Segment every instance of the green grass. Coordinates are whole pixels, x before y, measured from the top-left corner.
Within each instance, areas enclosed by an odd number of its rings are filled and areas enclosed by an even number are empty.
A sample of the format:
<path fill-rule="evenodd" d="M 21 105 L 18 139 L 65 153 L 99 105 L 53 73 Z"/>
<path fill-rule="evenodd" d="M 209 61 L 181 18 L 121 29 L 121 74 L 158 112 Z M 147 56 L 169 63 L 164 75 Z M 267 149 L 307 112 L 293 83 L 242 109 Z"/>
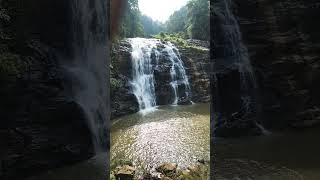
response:
<path fill-rule="evenodd" d="M 187 48 L 200 52 L 206 51 L 207 50 L 199 46 L 190 45 L 186 40 L 184 37 L 185 36 L 181 33 L 171 34 L 163 33 L 163 32 L 153 36 L 153 38 L 160 39 L 161 41 L 170 42 L 177 46 L 184 48 Z"/>

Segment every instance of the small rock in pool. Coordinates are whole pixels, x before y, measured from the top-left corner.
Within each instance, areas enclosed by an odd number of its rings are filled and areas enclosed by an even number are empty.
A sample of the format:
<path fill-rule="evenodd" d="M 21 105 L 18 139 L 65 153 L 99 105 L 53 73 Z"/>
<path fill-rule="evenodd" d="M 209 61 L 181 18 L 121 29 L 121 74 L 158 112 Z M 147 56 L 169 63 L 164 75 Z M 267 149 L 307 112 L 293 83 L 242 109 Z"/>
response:
<path fill-rule="evenodd" d="M 132 180 L 134 177 L 136 169 L 134 167 L 127 165 L 123 165 L 125 166 L 121 166 L 117 167 L 117 169 L 115 175 L 116 179 L 125 180 Z"/>
<path fill-rule="evenodd" d="M 177 164 L 173 163 L 165 163 L 156 168 L 157 171 L 162 173 L 167 176 L 176 172 L 177 166 Z"/>

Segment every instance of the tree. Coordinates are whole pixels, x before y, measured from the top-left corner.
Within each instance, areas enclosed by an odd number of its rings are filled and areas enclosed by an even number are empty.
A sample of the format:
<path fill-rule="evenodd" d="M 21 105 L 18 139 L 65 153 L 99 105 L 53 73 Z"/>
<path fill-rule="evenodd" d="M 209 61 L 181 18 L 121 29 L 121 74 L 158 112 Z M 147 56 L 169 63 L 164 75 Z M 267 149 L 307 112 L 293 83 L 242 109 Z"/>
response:
<path fill-rule="evenodd" d="M 187 30 L 188 34 L 191 38 L 205 40 L 209 40 L 210 38 L 210 22 L 209 24 L 210 16 L 210 4 L 208 0 L 190 0 L 187 5 L 188 9 L 188 25 Z"/>
<path fill-rule="evenodd" d="M 128 0 L 127 6 L 125 12 L 120 28 L 120 37 L 125 38 L 130 38 L 134 37 L 143 36 L 143 27 L 140 20 L 140 16 L 141 16 L 138 4 L 138 0 Z"/>
<path fill-rule="evenodd" d="M 188 20 L 188 16 L 187 12 L 188 12 L 187 6 L 183 6 L 180 10 L 176 11 L 170 16 L 168 21 L 166 23 L 167 32 L 170 33 L 185 33 L 186 35 L 187 31 L 186 31 Z"/>
<path fill-rule="evenodd" d="M 165 25 L 162 23 L 158 21 L 155 21 L 151 18 L 145 15 L 142 15 L 141 17 L 141 21 L 142 23 L 145 36 L 149 36 L 157 34 L 162 31 L 165 31 Z"/>
<path fill-rule="evenodd" d="M 171 15 L 169 19 L 166 23 L 167 32 L 173 34 L 178 34 L 183 35 L 184 38 L 190 38 L 204 40 L 209 40 L 210 38 L 210 10 L 209 4 L 210 4 L 208 0 L 191 0 L 186 4 L 188 5 L 184 6 L 179 10 L 175 12 Z"/>

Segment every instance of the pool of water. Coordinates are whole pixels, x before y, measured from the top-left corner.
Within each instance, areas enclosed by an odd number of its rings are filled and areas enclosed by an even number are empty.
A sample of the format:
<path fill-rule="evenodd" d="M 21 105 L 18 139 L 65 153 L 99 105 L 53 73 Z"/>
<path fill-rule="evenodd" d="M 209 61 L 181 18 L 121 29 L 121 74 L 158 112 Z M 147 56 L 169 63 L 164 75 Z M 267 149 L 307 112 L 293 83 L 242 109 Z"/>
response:
<path fill-rule="evenodd" d="M 35 177 L 28 179 L 29 180 L 104 180 L 108 177 L 107 166 L 107 156 L 103 154 L 101 154 L 87 161 L 78 164 L 73 166 L 52 170 Z"/>
<path fill-rule="evenodd" d="M 265 136 L 253 137 L 247 137 L 232 139 L 222 139 L 218 138 L 214 139 L 214 148 L 216 160 L 215 162 L 216 174 L 221 179 L 235 179 L 233 178 L 261 180 L 268 179 L 291 180 L 320 180 L 320 145 L 319 141 L 320 137 L 320 129 L 307 129 L 309 130 L 296 132 L 274 133 Z"/>
<path fill-rule="evenodd" d="M 111 146 L 110 157 L 111 161 L 122 159 L 131 160 L 137 167 L 141 167 L 151 169 L 162 163 L 168 162 L 173 163 L 177 163 L 179 168 L 184 168 L 195 164 L 199 160 L 205 160 L 209 161 L 210 157 L 210 121 L 209 104 L 193 104 L 195 105 L 181 106 L 168 106 L 158 107 L 152 111 L 147 113 L 138 113 L 120 118 L 114 121 L 111 127 Z"/>

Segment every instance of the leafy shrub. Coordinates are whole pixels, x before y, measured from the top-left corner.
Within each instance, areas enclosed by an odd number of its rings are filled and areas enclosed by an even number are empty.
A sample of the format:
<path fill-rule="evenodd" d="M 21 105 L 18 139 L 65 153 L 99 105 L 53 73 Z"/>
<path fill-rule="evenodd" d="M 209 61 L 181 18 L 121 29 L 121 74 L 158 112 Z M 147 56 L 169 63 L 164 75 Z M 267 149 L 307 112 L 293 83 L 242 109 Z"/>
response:
<path fill-rule="evenodd" d="M 121 81 L 115 78 L 112 78 L 111 76 L 110 81 L 110 88 L 112 94 L 114 92 L 121 87 Z"/>
<path fill-rule="evenodd" d="M 183 48 L 189 48 L 196 51 L 201 52 L 205 50 L 201 47 L 188 44 L 188 42 L 186 41 L 184 33 L 169 34 L 161 33 L 154 36 L 152 37 L 159 39 L 163 41 L 167 41 L 172 43 Z"/>

